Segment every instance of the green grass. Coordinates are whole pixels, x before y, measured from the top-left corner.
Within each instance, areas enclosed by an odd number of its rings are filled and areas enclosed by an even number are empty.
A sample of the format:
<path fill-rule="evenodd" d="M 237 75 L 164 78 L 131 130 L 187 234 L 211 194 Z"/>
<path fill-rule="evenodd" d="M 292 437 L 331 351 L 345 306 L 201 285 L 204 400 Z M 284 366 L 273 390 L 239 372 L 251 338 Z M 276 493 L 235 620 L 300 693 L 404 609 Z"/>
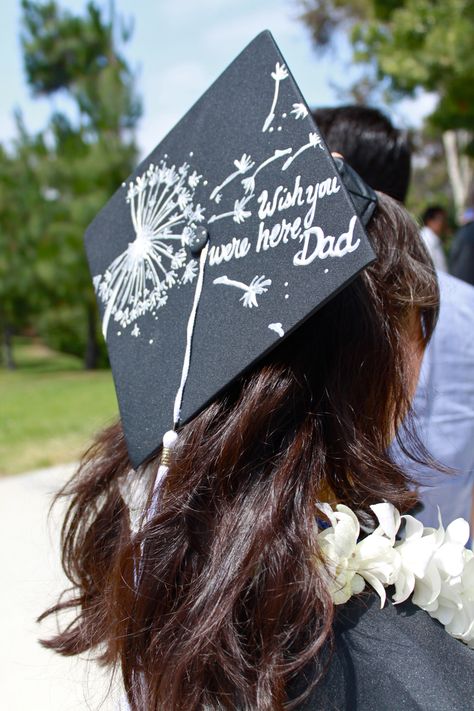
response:
<path fill-rule="evenodd" d="M 14 349 L 17 371 L 0 370 L 0 475 L 11 474 L 73 461 L 77 459 L 87 446 L 95 432 L 117 418 L 118 410 L 110 371 L 83 371 L 80 359 L 50 351 L 40 343 L 26 339 L 18 339 Z"/>

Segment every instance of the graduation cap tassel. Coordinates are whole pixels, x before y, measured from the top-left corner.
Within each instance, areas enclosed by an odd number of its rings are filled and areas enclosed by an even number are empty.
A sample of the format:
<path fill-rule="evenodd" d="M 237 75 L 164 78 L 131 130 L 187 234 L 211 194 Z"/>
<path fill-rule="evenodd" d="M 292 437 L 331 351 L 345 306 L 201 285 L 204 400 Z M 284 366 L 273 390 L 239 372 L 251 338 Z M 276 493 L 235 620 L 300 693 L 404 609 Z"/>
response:
<path fill-rule="evenodd" d="M 204 270 L 208 252 L 209 243 L 207 241 L 200 254 L 198 279 L 197 279 L 193 303 L 187 326 L 187 338 L 180 383 L 175 399 L 173 413 L 173 429 L 166 432 L 163 437 L 163 445 L 160 463 L 157 473 L 154 486 L 154 496 L 157 493 L 169 469 L 169 465 L 172 451 L 176 445 L 178 438 L 176 430 L 180 422 L 180 414 L 184 390 L 189 373 L 193 335 L 197 311 L 202 291 L 204 275 Z"/>

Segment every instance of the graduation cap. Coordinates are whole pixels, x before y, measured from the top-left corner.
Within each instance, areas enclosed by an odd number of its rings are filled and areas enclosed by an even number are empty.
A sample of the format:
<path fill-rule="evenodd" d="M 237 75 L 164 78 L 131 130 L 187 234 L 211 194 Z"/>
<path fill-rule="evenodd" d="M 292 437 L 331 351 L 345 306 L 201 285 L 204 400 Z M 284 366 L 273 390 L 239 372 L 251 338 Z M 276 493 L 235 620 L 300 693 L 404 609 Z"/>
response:
<path fill-rule="evenodd" d="M 119 189 L 87 229 L 85 243 L 109 353 L 129 455 L 135 468 L 158 450 L 165 432 L 190 420 L 231 383 L 277 345 L 374 260 L 374 254 L 347 190 L 298 88 L 269 31 L 258 35 L 223 73 Z M 373 194 L 364 205 L 365 218 L 375 206 Z"/>

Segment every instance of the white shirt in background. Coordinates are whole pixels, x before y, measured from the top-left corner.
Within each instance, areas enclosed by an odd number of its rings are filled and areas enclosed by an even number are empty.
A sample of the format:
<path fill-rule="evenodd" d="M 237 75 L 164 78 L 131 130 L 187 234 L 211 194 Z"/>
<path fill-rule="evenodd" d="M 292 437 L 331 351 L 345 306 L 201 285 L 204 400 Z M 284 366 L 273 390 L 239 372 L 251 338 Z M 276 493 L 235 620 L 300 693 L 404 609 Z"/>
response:
<path fill-rule="evenodd" d="M 448 267 L 446 257 L 442 245 L 442 243 L 438 235 L 428 226 L 423 226 L 420 233 L 430 254 L 436 269 L 444 272 L 448 272 Z"/>

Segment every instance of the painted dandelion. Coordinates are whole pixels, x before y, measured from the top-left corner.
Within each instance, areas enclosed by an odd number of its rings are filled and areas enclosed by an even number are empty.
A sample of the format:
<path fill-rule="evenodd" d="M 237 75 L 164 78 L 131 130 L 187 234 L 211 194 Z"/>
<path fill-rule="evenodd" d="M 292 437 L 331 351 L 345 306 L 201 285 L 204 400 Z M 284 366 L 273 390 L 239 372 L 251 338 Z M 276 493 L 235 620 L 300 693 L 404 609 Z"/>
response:
<path fill-rule="evenodd" d="M 182 284 L 192 283 L 197 276 L 198 272 L 198 264 L 197 260 L 193 259 L 186 266 L 183 274 L 181 280 Z"/>
<path fill-rule="evenodd" d="M 275 117 L 275 111 L 278 100 L 280 82 L 288 77 L 288 72 L 285 66 L 277 62 L 275 66 L 275 70 L 270 74 L 274 81 L 274 94 L 270 110 L 265 120 L 262 130 L 263 133 L 268 130 Z"/>
<path fill-rule="evenodd" d="M 269 287 L 272 283 L 271 279 L 266 279 L 264 275 L 262 276 L 256 276 L 249 285 L 239 281 L 230 279 L 226 276 L 218 277 L 212 282 L 217 285 L 219 284 L 234 287 L 243 291 L 244 293 L 240 300 L 243 304 L 243 306 L 249 308 L 258 307 L 257 296 L 261 295 L 267 292 Z"/>
<path fill-rule="evenodd" d="M 235 201 L 233 210 L 223 213 L 216 215 L 212 215 L 207 222 L 211 223 L 224 218 L 228 217 L 232 217 L 233 221 L 239 224 L 243 223 L 247 218 L 251 216 L 251 211 L 245 209 L 247 204 L 254 196 L 253 194 L 247 196 Z"/>
<path fill-rule="evenodd" d="M 201 178 L 195 171 L 189 176 L 190 167 L 186 162 L 177 169 L 163 161 L 157 165 L 151 164 L 146 172 L 129 184 L 126 199 L 130 207 L 130 214 L 136 237 L 119 256 L 110 264 L 105 273 L 94 278 L 94 283 L 98 296 L 105 305 L 102 328 L 106 338 L 111 320 L 117 322 L 123 328 L 134 322 L 145 313 L 154 312 L 166 304 L 168 291 L 179 281 L 178 269 L 186 268 L 187 254 L 184 247 L 189 241 L 193 225 L 204 218 L 204 209 L 199 205 L 193 206 L 194 190 Z M 138 336 L 139 330 L 136 323 L 131 335 Z M 189 275 L 183 283 L 191 281 Z"/>
<path fill-rule="evenodd" d="M 292 163 L 295 159 L 305 151 L 309 149 L 318 147 L 322 150 L 324 150 L 321 137 L 315 132 L 311 132 L 308 136 L 308 142 L 302 146 L 291 156 L 286 160 L 282 167 L 282 170 L 286 170 Z"/>
<path fill-rule="evenodd" d="M 215 187 L 210 196 L 210 199 L 219 202 L 221 198 L 220 193 L 222 189 L 238 176 L 246 173 L 255 165 L 250 156 L 244 153 L 240 160 L 234 160 L 235 171 L 228 175 L 222 183 Z"/>
<path fill-rule="evenodd" d="M 256 182 L 256 178 L 259 173 L 268 165 L 274 161 L 292 152 L 292 148 L 290 147 L 286 149 L 276 149 L 273 155 L 261 162 L 251 175 L 241 181 L 243 187 L 246 194 L 250 193 L 253 195 L 255 190 Z"/>
<path fill-rule="evenodd" d="M 303 103 L 293 103 L 293 108 L 290 113 L 294 115 L 294 118 L 298 120 L 298 119 L 305 118 L 308 116 L 308 111 L 306 107 Z"/>

